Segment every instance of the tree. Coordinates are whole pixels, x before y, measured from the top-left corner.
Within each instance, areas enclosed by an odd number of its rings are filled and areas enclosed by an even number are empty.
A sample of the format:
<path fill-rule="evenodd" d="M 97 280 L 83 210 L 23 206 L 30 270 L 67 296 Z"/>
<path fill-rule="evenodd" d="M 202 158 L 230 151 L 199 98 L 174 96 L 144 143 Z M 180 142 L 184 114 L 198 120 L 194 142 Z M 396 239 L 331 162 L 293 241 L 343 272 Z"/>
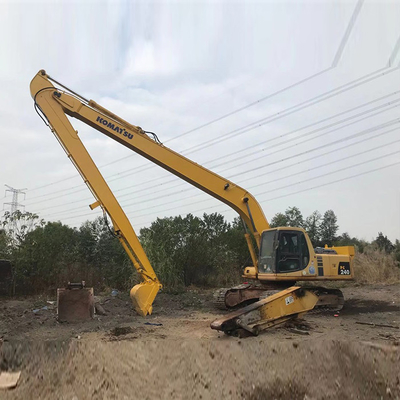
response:
<path fill-rule="evenodd" d="M 337 218 L 333 210 L 327 210 L 324 214 L 322 221 L 320 225 L 320 235 L 321 245 L 327 244 L 331 247 L 335 239 L 338 231 Z"/>
<path fill-rule="evenodd" d="M 270 223 L 270 227 L 273 228 L 283 226 L 299 227 L 303 227 L 304 223 L 303 217 L 301 211 L 296 207 L 290 207 L 283 213 L 279 213 L 275 214 Z"/>
<path fill-rule="evenodd" d="M 201 242 L 199 226 L 200 226 L 200 219 L 189 214 L 184 219 L 180 216 L 160 219 L 160 218 L 153 222 L 149 228 L 142 228 L 140 231 L 140 240 L 159 279 L 169 288 L 176 288 L 181 286 L 190 284 L 192 279 L 190 271 L 198 261 L 202 260 L 205 252 Z"/>
<path fill-rule="evenodd" d="M 245 245 L 243 237 L 243 229 L 238 223 L 233 227 L 225 221 L 222 215 L 215 213 L 211 214 L 204 214 L 202 219 L 189 214 L 185 217 L 180 217 L 158 219 L 148 228 L 142 228 L 140 232 L 140 240 L 159 278 L 167 288 L 174 290 L 182 286 L 195 285 L 215 285 L 219 282 L 226 284 L 234 282 L 239 275 L 238 259 L 243 258 L 242 251 Z M 238 248 L 234 248 L 239 241 L 242 245 Z"/>
<path fill-rule="evenodd" d="M 278 213 L 274 215 L 275 216 L 271 219 L 270 226 L 272 228 L 274 228 L 282 226 L 288 226 L 288 220 L 285 214 L 281 213 Z"/>
<path fill-rule="evenodd" d="M 337 246 L 354 246 L 357 248 L 358 252 L 363 253 L 365 248 L 369 243 L 364 240 L 356 238 L 357 237 L 350 237 L 350 235 L 346 232 L 345 232 L 339 236 L 335 239 L 334 245 Z"/>
<path fill-rule="evenodd" d="M 247 266 L 252 265 L 252 262 L 247 243 L 244 237 L 245 231 L 240 217 L 236 217 L 233 221 L 229 230 L 227 234 L 227 243 L 230 250 L 234 255 L 235 259 L 233 265 L 238 267 L 237 272 L 240 276 L 243 272 L 243 267 Z M 253 236 L 251 236 L 253 244 L 254 249 L 258 248 L 257 247 L 255 240 Z"/>
<path fill-rule="evenodd" d="M 304 225 L 304 220 L 301 212 L 298 207 L 293 206 L 295 207 L 290 207 L 285 211 L 285 215 L 287 220 L 288 225 L 286 226 L 295 227 L 303 227 Z"/>
<path fill-rule="evenodd" d="M 103 289 L 110 287 L 125 290 L 130 289 L 132 285 L 138 282 L 137 275 L 134 274 L 134 268 L 131 261 L 118 239 L 113 233 L 111 228 L 103 217 L 99 217 L 93 221 L 87 221 L 81 225 L 78 234 L 78 246 L 79 260 L 90 273 L 89 277 L 93 285 Z"/>
<path fill-rule="evenodd" d="M 12 213 L 7 211 L 4 214 L 2 223 L 3 227 L 7 234 L 11 239 L 13 245 L 17 245 L 22 242 L 27 234 L 32 231 L 36 228 L 44 225 L 45 223 L 44 219 L 39 219 L 39 216 L 36 214 L 28 212 L 24 212 L 17 210 Z"/>
<path fill-rule="evenodd" d="M 11 251 L 12 250 L 10 245 L 11 243 L 11 239 L 4 229 L 0 229 L 0 259 L 7 259 L 10 257 Z"/>
<path fill-rule="evenodd" d="M 380 232 L 379 232 L 377 237 L 374 242 L 377 246 L 378 246 L 379 250 L 384 251 L 389 254 L 390 253 L 395 249 L 395 247 L 389 239 Z"/>
<path fill-rule="evenodd" d="M 320 213 L 316 209 L 311 215 L 306 218 L 304 225 L 305 230 L 306 230 L 313 245 L 316 247 L 320 240 L 320 229 L 321 219 L 322 217 Z"/>
<path fill-rule="evenodd" d="M 396 239 L 394 247 L 394 256 L 397 262 L 398 262 L 398 266 L 400 266 L 400 241 L 397 239 Z"/>
<path fill-rule="evenodd" d="M 69 280 L 74 279 L 78 280 L 81 278 L 71 271 L 76 264 L 77 260 L 77 253 L 76 249 L 77 241 L 77 231 L 59 222 L 48 222 L 44 227 L 40 226 L 29 232 L 23 238 L 14 254 L 15 273 L 17 284 L 28 289 L 39 292 L 46 289 L 55 288 L 60 285 L 65 285 Z"/>

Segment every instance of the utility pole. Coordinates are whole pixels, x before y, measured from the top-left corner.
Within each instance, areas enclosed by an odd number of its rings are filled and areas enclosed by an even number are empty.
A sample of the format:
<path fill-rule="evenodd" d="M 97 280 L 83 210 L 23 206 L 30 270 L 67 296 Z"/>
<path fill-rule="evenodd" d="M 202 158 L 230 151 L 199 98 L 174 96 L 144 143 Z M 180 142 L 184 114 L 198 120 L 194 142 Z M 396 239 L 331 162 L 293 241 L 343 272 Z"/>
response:
<path fill-rule="evenodd" d="M 18 207 L 20 207 L 24 208 L 25 206 L 19 203 L 18 202 L 18 196 L 21 194 L 26 195 L 25 190 L 27 190 L 26 188 L 22 189 L 16 189 L 8 185 L 4 185 L 9 189 L 6 189 L 6 193 L 11 192 L 13 196 L 11 202 L 4 203 L 4 205 L 10 205 L 11 207 L 10 213 L 12 214 L 20 208 Z"/>
<path fill-rule="evenodd" d="M 24 209 L 25 206 L 19 203 L 18 200 L 18 196 L 22 193 L 25 197 L 25 192 L 26 188 L 22 189 L 16 189 L 8 185 L 4 185 L 9 189 L 6 189 L 6 195 L 8 191 L 12 193 L 12 201 L 10 202 L 4 203 L 4 205 L 10 205 L 11 210 L 10 211 L 11 218 L 9 223 L 8 225 L 8 229 L 10 230 L 12 238 L 14 239 L 16 238 L 17 226 L 17 221 L 14 217 L 13 215 L 20 207 Z"/>

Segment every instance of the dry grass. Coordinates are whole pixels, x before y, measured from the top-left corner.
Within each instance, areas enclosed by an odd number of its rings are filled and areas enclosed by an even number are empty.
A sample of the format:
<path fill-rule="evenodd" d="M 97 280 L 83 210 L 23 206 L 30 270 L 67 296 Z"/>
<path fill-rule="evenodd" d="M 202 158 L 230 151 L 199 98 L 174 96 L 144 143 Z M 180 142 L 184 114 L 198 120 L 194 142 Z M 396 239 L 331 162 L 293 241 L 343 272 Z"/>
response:
<path fill-rule="evenodd" d="M 395 260 L 392 255 L 380 251 L 375 249 L 370 249 L 366 248 L 364 252 L 356 254 L 354 262 L 355 275 L 355 279 L 358 283 L 365 284 L 377 284 L 375 283 L 391 284 L 400 282 L 400 268 L 398 264 Z"/>

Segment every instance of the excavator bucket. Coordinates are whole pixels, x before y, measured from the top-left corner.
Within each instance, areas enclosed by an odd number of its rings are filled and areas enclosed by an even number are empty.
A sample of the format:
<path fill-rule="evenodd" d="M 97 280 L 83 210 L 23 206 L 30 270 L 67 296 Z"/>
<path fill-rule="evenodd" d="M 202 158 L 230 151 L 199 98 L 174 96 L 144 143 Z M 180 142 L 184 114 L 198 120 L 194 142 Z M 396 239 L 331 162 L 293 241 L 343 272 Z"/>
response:
<path fill-rule="evenodd" d="M 160 283 L 151 281 L 147 281 L 136 285 L 131 289 L 130 294 L 134 308 L 141 316 L 145 316 L 152 313 L 152 304 L 158 292 L 161 287 Z"/>
<path fill-rule="evenodd" d="M 318 301 L 318 297 L 313 293 L 300 287 L 293 286 L 289 288 L 231 313 L 211 323 L 211 328 L 217 330 L 222 331 L 229 335 L 235 335 L 244 330 L 248 333 L 256 336 L 261 331 L 300 316 L 313 308 Z"/>

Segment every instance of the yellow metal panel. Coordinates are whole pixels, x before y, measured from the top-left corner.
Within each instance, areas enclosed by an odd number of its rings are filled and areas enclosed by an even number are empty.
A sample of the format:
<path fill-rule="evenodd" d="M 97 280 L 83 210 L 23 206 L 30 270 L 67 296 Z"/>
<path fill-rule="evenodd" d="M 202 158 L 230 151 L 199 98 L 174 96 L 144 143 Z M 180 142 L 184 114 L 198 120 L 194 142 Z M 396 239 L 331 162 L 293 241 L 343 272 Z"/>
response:
<path fill-rule="evenodd" d="M 299 287 L 291 287 L 291 288 L 277 293 L 267 298 L 265 304 L 260 307 L 260 315 L 263 322 L 273 321 L 286 316 L 302 313 L 313 309 L 318 300 L 318 297 L 310 291 L 303 290 Z"/>
<path fill-rule="evenodd" d="M 332 249 L 333 249 L 338 253 L 336 254 L 345 255 L 353 256 L 355 255 L 355 251 L 354 246 L 337 246 L 339 247 L 333 246 Z"/>
<path fill-rule="evenodd" d="M 47 74 L 42 69 L 33 79 L 30 86 L 31 94 L 37 104 L 48 120 L 53 131 L 70 158 L 84 179 L 97 201 L 92 206 L 100 205 L 110 216 L 114 225 L 114 229 L 135 267 L 143 278 L 142 289 L 137 287 L 131 291 L 135 308 L 144 315 L 151 312 L 151 304 L 158 290 L 161 286 L 144 252 L 129 221 L 73 128 L 65 114 L 78 119 L 188 182 L 214 197 L 225 203 L 238 212 L 255 238 L 258 248 L 260 244 L 260 234 L 269 227 L 268 223 L 260 206 L 253 196 L 244 189 L 149 138 L 142 129 L 127 122 L 110 111 L 102 107 L 92 100 L 88 101 L 76 94 L 72 95 L 55 88 Z M 257 259 L 249 239 L 248 244 L 255 268 Z"/>
<path fill-rule="evenodd" d="M 183 179 L 214 197 L 227 204 L 239 213 L 252 233 L 256 232 L 260 233 L 269 227 L 267 220 L 259 204 L 249 192 L 230 181 L 218 175 L 181 155 L 149 138 L 141 128 L 130 124 L 91 100 L 86 104 L 74 96 L 58 91 L 58 95 L 52 97 L 62 106 L 65 113 L 82 121 L 136 152 L 160 166 Z M 33 97 L 42 90 L 49 88 L 51 93 L 55 92 L 54 88 L 44 71 L 40 71 L 31 82 L 31 93 Z M 244 199 L 246 199 L 253 219 L 253 225 Z"/>
<path fill-rule="evenodd" d="M 55 91 L 50 82 L 39 73 L 31 83 L 31 93 L 37 103 L 48 120 L 61 145 L 82 176 L 98 203 L 111 217 L 117 235 L 142 278 L 146 287 L 150 287 L 149 282 L 153 284 L 149 294 L 148 290 L 135 290 L 138 296 L 142 294 L 143 298 L 136 298 L 134 306 L 143 316 L 152 311 L 148 304 L 149 300 L 153 301 L 157 292 L 161 286 L 147 257 L 127 217 L 90 156 L 65 114 L 64 110 L 59 102 L 55 101 L 54 93 Z M 78 100 L 70 96 L 66 100 L 66 104 L 73 106 L 78 112 L 82 107 Z"/>

